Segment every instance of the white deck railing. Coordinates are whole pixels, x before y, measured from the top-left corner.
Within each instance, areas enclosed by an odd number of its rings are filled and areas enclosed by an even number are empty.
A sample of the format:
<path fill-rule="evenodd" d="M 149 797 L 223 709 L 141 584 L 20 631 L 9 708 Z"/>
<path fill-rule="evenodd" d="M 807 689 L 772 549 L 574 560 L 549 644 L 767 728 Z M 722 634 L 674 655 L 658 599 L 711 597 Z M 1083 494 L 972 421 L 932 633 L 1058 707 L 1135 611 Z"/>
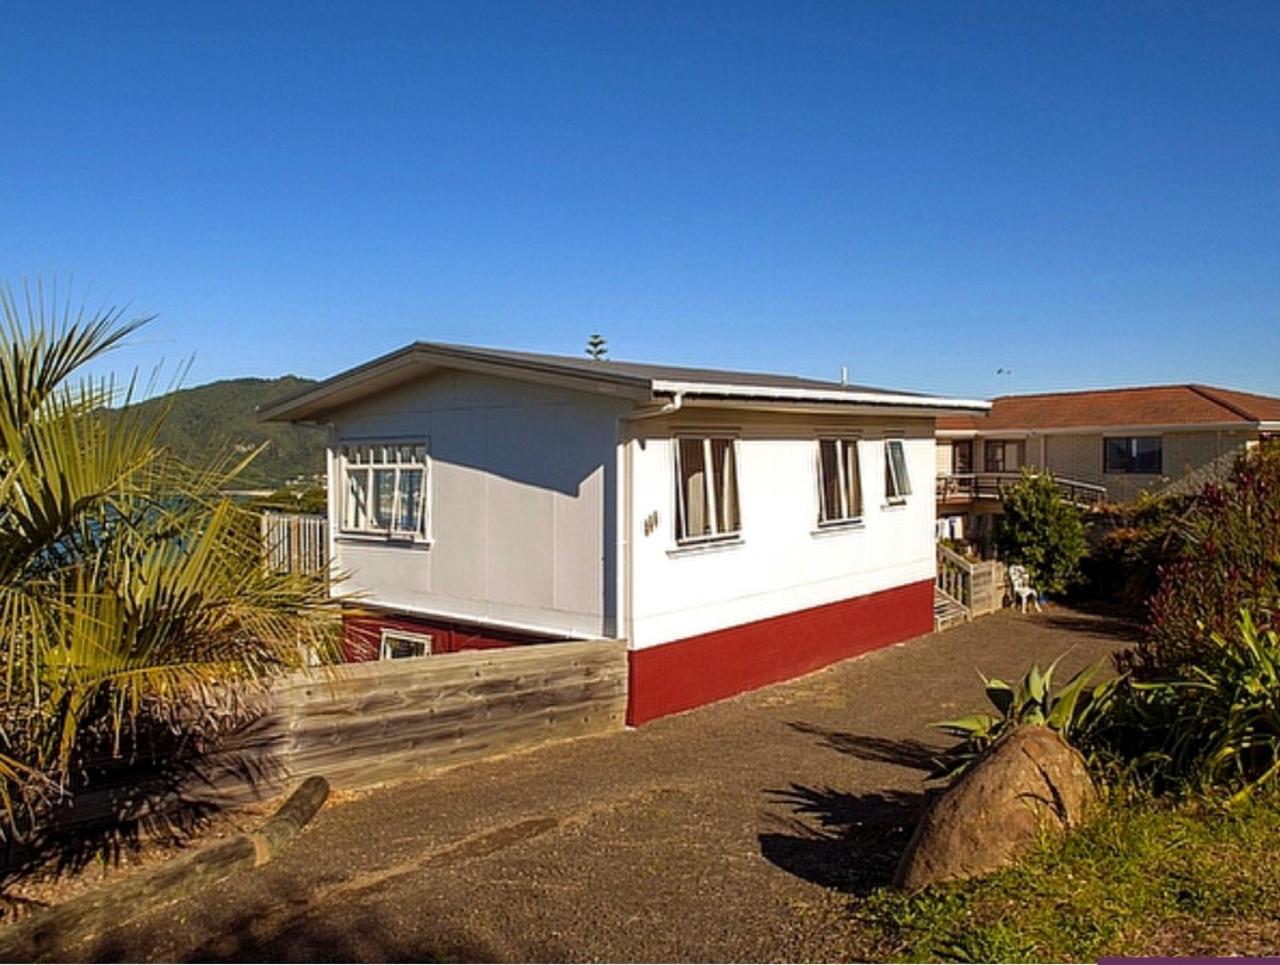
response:
<path fill-rule="evenodd" d="M 322 515 L 269 511 L 261 513 L 261 537 L 266 566 L 276 572 L 320 573 L 326 568 L 328 552 L 326 517 Z"/>

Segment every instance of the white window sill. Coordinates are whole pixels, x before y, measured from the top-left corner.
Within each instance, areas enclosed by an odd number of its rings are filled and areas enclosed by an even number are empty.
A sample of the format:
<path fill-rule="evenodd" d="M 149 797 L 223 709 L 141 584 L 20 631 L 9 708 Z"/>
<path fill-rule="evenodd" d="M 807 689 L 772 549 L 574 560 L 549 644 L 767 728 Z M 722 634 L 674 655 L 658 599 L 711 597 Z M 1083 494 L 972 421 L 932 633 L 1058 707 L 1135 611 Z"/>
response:
<path fill-rule="evenodd" d="M 428 549 L 432 544 L 432 540 L 428 538 L 408 536 L 401 536 L 378 533 L 371 533 L 356 531 L 340 531 L 337 535 L 337 542 L 384 544 L 419 549 Z"/>
<path fill-rule="evenodd" d="M 666 550 L 668 557 L 672 558 L 702 555 L 736 549 L 744 545 L 744 541 L 739 535 L 730 537 L 716 538 L 688 542 L 679 544 L 674 548 Z"/>
<path fill-rule="evenodd" d="M 904 499 L 889 501 L 881 505 L 881 509 L 884 511 L 895 511 L 905 509 L 907 505 L 907 501 L 904 497 Z"/>
<path fill-rule="evenodd" d="M 810 533 L 811 537 L 816 538 L 832 537 L 853 532 L 860 532 L 865 530 L 865 523 L 863 518 L 859 518 L 821 523 Z"/>

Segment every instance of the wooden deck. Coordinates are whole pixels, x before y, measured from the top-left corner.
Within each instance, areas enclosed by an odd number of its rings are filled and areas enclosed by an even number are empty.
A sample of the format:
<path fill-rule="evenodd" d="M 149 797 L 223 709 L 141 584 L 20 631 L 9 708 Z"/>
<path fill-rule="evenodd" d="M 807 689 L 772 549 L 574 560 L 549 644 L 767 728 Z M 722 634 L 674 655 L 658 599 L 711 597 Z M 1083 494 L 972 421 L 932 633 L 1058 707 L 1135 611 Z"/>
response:
<path fill-rule="evenodd" d="M 936 498 L 940 505 L 966 504 L 981 501 L 1001 501 L 1007 489 L 1022 478 L 1021 472 L 994 472 L 990 473 L 967 473 L 938 475 L 936 483 Z M 1108 499 L 1105 487 L 1070 479 L 1053 476 L 1053 480 L 1064 499 L 1078 506 L 1088 508 L 1099 505 Z"/>

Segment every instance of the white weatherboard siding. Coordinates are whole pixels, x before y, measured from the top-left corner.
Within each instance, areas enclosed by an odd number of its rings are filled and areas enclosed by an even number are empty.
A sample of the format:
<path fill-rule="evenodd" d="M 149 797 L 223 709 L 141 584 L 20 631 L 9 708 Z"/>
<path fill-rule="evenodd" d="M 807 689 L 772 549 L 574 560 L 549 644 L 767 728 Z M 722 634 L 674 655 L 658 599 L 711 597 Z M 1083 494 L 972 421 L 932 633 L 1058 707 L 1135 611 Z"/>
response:
<path fill-rule="evenodd" d="M 631 646 L 638 649 L 933 578 L 935 571 L 934 527 L 936 458 L 932 419 L 801 416 L 711 412 L 689 408 L 665 418 L 624 423 L 629 434 L 624 462 L 631 465 L 631 497 L 627 533 L 632 569 L 628 634 Z M 715 431 L 712 426 L 737 433 L 742 542 L 693 548 L 677 547 L 674 531 L 675 499 L 673 432 Z M 818 530 L 817 437 L 844 431 L 858 434 L 865 521 L 860 528 Z M 903 506 L 886 506 L 884 490 L 884 437 L 889 432 L 903 435 L 912 493 Z M 657 513 L 657 526 L 645 536 L 645 518 Z"/>
<path fill-rule="evenodd" d="M 613 636 L 616 628 L 614 528 L 617 419 L 626 404 L 566 389 L 458 372 L 442 373 L 345 407 L 332 418 L 330 460 L 330 519 L 336 572 L 347 575 L 334 592 L 359 594 L 363 602 L 390 608 L 573 636 Z M 347 440 L 426 439 L 430 461 L 430 544 L 414 545 L 340 534 L 340 480 L 334 449 Z"/>

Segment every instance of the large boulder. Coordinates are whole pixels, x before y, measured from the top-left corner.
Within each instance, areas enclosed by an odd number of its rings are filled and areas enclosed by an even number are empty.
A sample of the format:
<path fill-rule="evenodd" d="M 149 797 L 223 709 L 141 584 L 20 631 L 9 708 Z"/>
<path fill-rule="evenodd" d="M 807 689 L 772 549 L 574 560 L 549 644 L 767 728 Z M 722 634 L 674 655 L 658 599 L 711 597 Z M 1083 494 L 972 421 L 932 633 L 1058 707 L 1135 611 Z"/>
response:
<path fill-rule="evenodd" d="M 911 891 L 943 881 L 976 877 L 996 871 L 1032 847 L 1042 833 L 1060 833 L 1079 824 L 1097 796 L 1083 757 L 1056 732 L 1042 726 L 1023 726 L 1003 737 L 931 805 L 914 833 L 894 879 L 897 886 Z"/>

